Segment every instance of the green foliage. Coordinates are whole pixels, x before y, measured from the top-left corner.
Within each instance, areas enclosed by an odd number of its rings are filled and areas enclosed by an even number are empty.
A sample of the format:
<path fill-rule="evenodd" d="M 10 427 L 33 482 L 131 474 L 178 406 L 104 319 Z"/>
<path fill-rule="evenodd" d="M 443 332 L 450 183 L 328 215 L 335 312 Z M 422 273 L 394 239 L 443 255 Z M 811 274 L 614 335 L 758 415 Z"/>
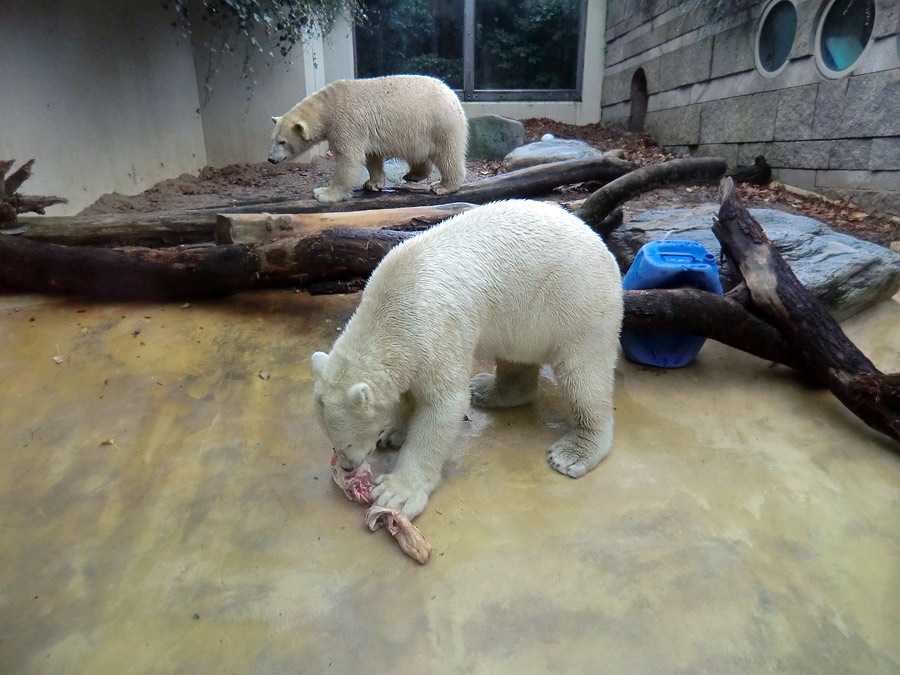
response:
<path fill-rule="evenodd" d="M 286 57 L 294 46 L 309 37 L 327 34 L 333 26 L 336 19 L 343 14 L 354 20 L 360 15 L 359 0 L 164 0 L 162 4 L 167 9 L 174 10 L 179 20 L 172 24 L 177 26 L 179 21 L 189 31 L 192 17 L 199 17 L 210 24 L 216 32 L 223 36 L 233 35 L 249 49 L 265 52 L 267 48 L 258 40 L 261 36 L 272 41 L 282 57 Z M 269 56 L 274 57 L 274 52 L 269 50 Z"/>
<path fill-rule="evenodd" d="M 575 88 L 576 84 L 580 0 L 484 0 L 476 3 L 476 88 L 541 89 Z"/>
<path fill-rule="evenodd" d="M 208 53 L 207 68 L 204 80 L 201 108 L 208 103 L 213 91 L 212 79 L 223 66 L 223 56 L 236 53 L 242 59 L 241 76 L 249 81 L 247 101 L 251 101 L 256 83 L 251 57 L 256 53 L 263 54 L 267 66 L 272 66 L 278 56 L 286 58 L 295 46 L 309 38 L 325 35 L 332 29 L 337 18 L 343 15 L 356 22 L 362 15 L 360 0 L 162 0 L 163 7 L 174 12 L 176 18 L 172 23 L 173 27 L 180 27 L 187 33 L 191 31 L 192 21 L 202 21 L 208 26 L 207 37 L 203 44 Z"/>

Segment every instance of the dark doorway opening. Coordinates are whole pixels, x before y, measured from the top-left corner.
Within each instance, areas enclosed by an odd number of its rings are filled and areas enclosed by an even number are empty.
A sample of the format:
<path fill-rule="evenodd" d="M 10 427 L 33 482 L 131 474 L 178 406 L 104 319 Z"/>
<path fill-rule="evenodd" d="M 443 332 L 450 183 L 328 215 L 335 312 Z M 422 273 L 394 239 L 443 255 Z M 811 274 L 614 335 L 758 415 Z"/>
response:
<path fill-rule="evenodd" d="M 640 132 L 644 130 L 648 102 L 647 81 L 644 69 L 640 68 L 634 74 L 631 82 L 630 99 L 630 112 L 628 124 L 628 130 L 634 132 Z"/>

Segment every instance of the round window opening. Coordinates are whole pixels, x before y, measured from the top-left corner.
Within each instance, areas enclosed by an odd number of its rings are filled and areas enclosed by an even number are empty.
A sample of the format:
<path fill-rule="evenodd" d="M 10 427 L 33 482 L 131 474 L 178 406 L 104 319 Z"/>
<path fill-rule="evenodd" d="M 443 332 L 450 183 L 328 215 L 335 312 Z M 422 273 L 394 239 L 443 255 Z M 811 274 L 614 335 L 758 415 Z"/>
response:
<path fill-rule="evenodd" d="M 832 0 L 823 14 L 818 27 L 816 39 L 816 56 L 820 66 L 825 74 L 834 77 L 842 75 L 852 69 L 861 56 L 871 37 L 874 25 L 875 11 L 874 0 Z"/>
<path fill-rule="evenodd" d="M 758 35 L 757 48 L 757 54 L 758 64 L 763 74 L 773 75 L 779 72 L 785 65 L 791 52 L 796 34 L 798 20 L 797 11 L 793 3 L 787 0 L 779 0 L 769 6 L 762 19 Z"/>

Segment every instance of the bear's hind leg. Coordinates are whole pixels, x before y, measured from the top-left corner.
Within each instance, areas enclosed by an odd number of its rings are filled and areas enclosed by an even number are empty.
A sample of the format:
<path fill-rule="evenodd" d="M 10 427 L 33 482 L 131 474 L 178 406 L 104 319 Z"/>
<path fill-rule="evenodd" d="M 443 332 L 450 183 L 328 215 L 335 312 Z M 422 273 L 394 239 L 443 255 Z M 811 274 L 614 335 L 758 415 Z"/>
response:
<path fill-rule="evenodd" d="M 367 155 L 365 161 L 366 168 L 369 174 L 369 179 L 365 182 L 363 187 L 367 191 L 379 191 L 385 186 L 385 176 L 383 166 L 383 157 L 376 155 Z"/>
<path fill-rule="evenodd" d="M 410 164 L 410 169 L 403 177 L 404 181 L 411 182 L 419 182 L 429 177 L 432 171 L 433 166 L 431 160 L 426 159 L 422 161 Z"/>
<path fill-rule="evenodd" d="M 532 402 L 537 395 L 539 372 L 540 366 L 536 364 L 519 364 L 497 359 L 496 374 L 484 373 L 477 374 L 471 378 L 469 385 L 472 404 L 480 407 L 491 408 L 504 408 L 520 406 Z"/>
<path fill-rule="evenodd" d="M 465 179 L 466 174 L 465 151 L 465 143 L 460 147 L 452 146 L 446 149 L 444 154 L 430 157 L 441 174 L 441 180 L 437 183 L 431 185 L 431 190 L 439 196 L 456 192 Z"/>
<path fill-rule="evenodd" d="M 551 467 L 562 474 L 575 478 L 581 477 L 600 463 L 610 452 L 613 435 L 613 390 L 616 347 L 610 349 L 609 345 L 597 344 L 575 356 L 554 364 L 554 371 L 565 396 L 573 407 L 575 427 L 569 433 L 549 447 L 546 458 Z"/>

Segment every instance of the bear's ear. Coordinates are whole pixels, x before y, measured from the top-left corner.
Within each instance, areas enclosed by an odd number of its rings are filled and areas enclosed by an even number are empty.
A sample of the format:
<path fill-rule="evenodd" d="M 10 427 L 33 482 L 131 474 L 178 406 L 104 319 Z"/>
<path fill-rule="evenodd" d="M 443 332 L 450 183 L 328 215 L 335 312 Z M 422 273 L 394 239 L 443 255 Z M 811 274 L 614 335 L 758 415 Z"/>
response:
<path fill-rule="evenodd" d="M 277 116 L 272 116 L 274 117 L 271 117 L 273 123 L 277 124 L 281 117 Z"/>
<path fill-rule="evenodd" d="M 374 395 L 370 386 L 364 382 L 353 384 L 348 391 L 349 398 L 352 403 L 360 407 L 370 407 L 374 401 Z"/>
<path fill-rule="evenodd" d="M 307 125 L 302 122 L 298 122 L 294 124 L 294 130 L 299 136 L 305 140 L 310 140 L 310 136 Z"/>
<path fill-rule="evenodd" d="M 316 378 L 320 378 L 328 362 L 329 358 L 328 354 L 319 351 L 312 354 L 311 360 L 312 372 Z"/>

